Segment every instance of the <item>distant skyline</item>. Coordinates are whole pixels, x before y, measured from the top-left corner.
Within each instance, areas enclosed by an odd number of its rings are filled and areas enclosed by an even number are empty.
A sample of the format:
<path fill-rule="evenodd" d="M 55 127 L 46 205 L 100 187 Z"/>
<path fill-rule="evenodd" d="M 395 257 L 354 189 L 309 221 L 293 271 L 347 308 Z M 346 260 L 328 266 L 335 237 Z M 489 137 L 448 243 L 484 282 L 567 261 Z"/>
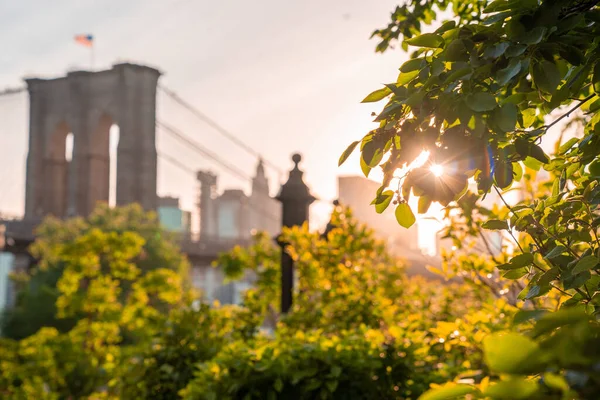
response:
<path fill-rule="evenodd" d="M 319 201 L 311 207 L 313 227 L 327 222 L 332 200 L 337 196 L 337 175 L 361 175 L 356 153 L 341 168 L 337 167 L 338 158 L 347 145 L 375 127 L 370 113 L 380 111 L 382 104 L 359 104 L 368 93 L 397 78 L 398 67 L 409 56 L 400 50 L 390 50 L 384 54 L 375 54 L 376 40 L 368 40 L 372 31 L 386 25 L 397 0 L 370 2 L 359 0 L 306 0 L 299 2 L 261 0 L 250 3 L 239 0 L 216 2 L 184 0 L 131 0 L 127 1 L 26 0 L 0 4 L 0 44 L 4 50 L 0 56 L 0 88 L 23 86 L 23 77 L 60 77 L 70 70 L 90 69 L 90 50 L 74 42 L 74 34 L 94 34 L 94 70 L 106 69 L 119 62 L 133 62 L 156 67 L 164 73 L 159 82 L 171 89 L 254 148 L 287 173 L 292 166 L 291 153 L 301 152 L 306 181 Z M 24 177 L 28 132 L 28 97 L 23 94 L 0 97 L 0 212 L 22 214 L 24 205 Z M 252 176 L 257 160 L 235 146 L 159 92 L 157 118 L 173 125 Z M 193 169 L 209 169 L 219 174 L 219 189 L 242 188 L 249 194 L 250 185 L 157 131 L 157 145 L 160 151 L 176 158 Z M 184 209 L 196 211 L 198 184 L 193 176 L 159 159 L 158 194 L 178 196 Z M 275 171 L 267 169 L 273 195 L 281 184 Z M 421 220 L 423 230 L 434 231 L 439 224 Z M 381 178 L 374 169 L 372 178 Z"/>
<path fill-rule="evenodd" d="M 167 2 L 155 0 L 121 2 L 113 0 L 81 2 L 73 0 L 44 1 L 28 0 L 0 5 L 0 43 L 4 50 L 0 60 L 0 88 L 22 86 L 24 77 L 60 77 L 70 70 L 90 69 L 89 49 L 75 43 L 74 34 L 94 34 L 95 70 L 105 69 L 118 62 L 128 61 L 156 67 L 164 73 L 159 81 L 175 91 L 286 171 L 292 167 L 290 157 L 293 152 L 302 152 L 305 178 L 315 195 L 324 201 L 315 205 L 312 210 L 319 224 L 326 220 L 330 201 L 336 197 L 336 175 L 360 173 L 356 156 L 338 169 L 336 160 L 350 142 L 361 137 L 372 127 L 370 113 L 380 107 L 359 104 L 363 97 L 386 81 L 396 79 L 398 65 L 408 56 L 397 50 L 383 55 L 374 53 L 376 41 L 368 39 L 372 31 L 387 24 L 390 12 L 398 2 L 385 0 L 373 3 L 353 0 L 286 2 L 267 0 L 250 3 L 240 1 L 214 2 L 183 0 Z M 24 176 L 28 129 L 28 101 L 26 93 L 0 98 L 0 167 L 5 172 L 0 175 L 0 211 L 22 214 L 24 197 Z M 171 123 L 241 169 L 253 173 L 256 160 L 231 144 L 212 129 L 178 108 L 166 96 L 158 94 L 158 117 Z M 159 159 L 159 194 L 179 196 L 184 209 L 194 209 L 198 187 L 194 177 Z M 158 148 L 196 169 L 210 169 L 218 173 L 220 188 L 242 187 L 249 192 L 249 184 L 231 176 L 224 170 L 158 132 Z M 275 171 L 268 171 L 273 192 L 279 184 Z"/>

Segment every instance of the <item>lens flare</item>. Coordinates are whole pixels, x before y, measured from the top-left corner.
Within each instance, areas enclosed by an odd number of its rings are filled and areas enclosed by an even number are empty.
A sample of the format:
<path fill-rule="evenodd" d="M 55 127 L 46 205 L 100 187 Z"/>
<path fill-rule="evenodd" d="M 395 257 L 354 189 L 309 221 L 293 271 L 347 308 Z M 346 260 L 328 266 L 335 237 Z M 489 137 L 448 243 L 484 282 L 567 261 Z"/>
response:
<path fill-rule="evenodd" d="M 441 177 L 444 173 L 444 169 L 443 166 L 437 164 L 433 164 L 430 168 L 431 172 L 437 177 Z"/>

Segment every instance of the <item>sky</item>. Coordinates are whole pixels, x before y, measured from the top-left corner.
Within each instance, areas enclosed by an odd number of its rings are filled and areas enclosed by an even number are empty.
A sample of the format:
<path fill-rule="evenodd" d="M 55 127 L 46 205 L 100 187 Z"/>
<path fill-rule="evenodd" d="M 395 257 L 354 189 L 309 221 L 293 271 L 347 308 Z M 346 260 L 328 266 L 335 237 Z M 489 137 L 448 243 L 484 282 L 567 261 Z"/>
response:
<path fill-rule="evenodd" d="M 291 154 L 301 152 L 306 182 L 319 200 L 310 208 L 313 227 L 323 226 L 328 219 L 332 201 L 337 195 L 337 175 L 361 174 L 356 153 L 340 168 L 336 167 L 339 156 L 346 147 L 376 126 L 370 113 L 380 111 L 382 104 L 360 104 L 362 98 L 385 83 L 395 81 L 399 65 L 409 57 L 400 50 L 391 50 L 382 55 L 374 52 L 376 41 L 368 39 L 372 31 L 386 25 L 397 0 L 306 0 L 298 1 L 258 0 L 251 2 L 236 0 L 209 1 L 201 0 L 87 0 L 23 0 L 0 3 L 0 89 L 23 86 L 23 77 L 59 77 L 72 70 L 90 69 L 103 70 L 118 62 L 131 62 L 157 67 L 163 74 L 159 81 L 259 152 L 266 159 L 284 171 L 283 175 L 267 168 L 273 196 L 291 168 Z M 0 212 L 16 215 L 23 214 L 28 121 L 28 99 L 25 93 L 0 98 Z M 249 175 L 253 175 L 257 159 L 242 150 L 159 92 L 157 100 L 157 118 L 177 128 Z M 208 169 L 219 175 L 219 189 L 234 188 L 250 189 L 249 181 L 236 176 L 158 130 L 157 147 L 160 152 L 175 158 L 193 170 Z M 158 194 L 179 197 L 182 208 L 194 211 L 199 187 L 194 176 L 159 158 Z M 89 49 L 75 43 L 73 35 L 90 33 L 95 37 L 93 67 Z M 427 220 L 421 220 L 421 232 L 437 230 L 439 225 Z"/>
<path fill-rule="evenodd" d="M 302 153 L 306 181 L 320 201 L 311 210 L 318 224 L 326 220 L 330 204 L 337 192 L 336 175 L 360 173 L 357 157 L 352 157 L 342 169 L 337 167 L 338 157 L 350 142 L 360 138 L 373 127 L 371 113 L 381 106 L 359 104 L 365 94 L 396 78 L 398 66 L 408 57 L 399 50 L 382 55 L 374 52 L 376 41 L 368 38 L 374 29 L 385 26 L 396 1 L 320 0 L 286 1 L 269 0 L 245 1 L 162 0 L 94 1 L 60 0 L 26 0 L 0 3 L 0 89 L 23 86 L 23 77 L 58 77 L 70 70 L 91 69 L 90 51 L 73 41 L 74 34 L 89 33 L 95 36 L 94 70 L 105 69 L 118 62 L 133 62 L 154 66 L 164 73 L 159 81 L 261 153 L 263 157 L 287 172 L 292 166 L 291 153 Z M 0 212 L 22 215 L 24 200 L 24 177 L 28 127 L 28 101 L 26 93 L 0 98 L 0 169 Z M 166 95 L 158 94 L 158 118 L 173 125 L 249 174 L 253 173 L 256 160 L 173 103 Z M 249 190 L 249 184 L 158 131 L 158 150 L 175 157 L 193 169 L 210 169 L 219 174 L 219 189 L 240 187 Z M 159 159 L 159 194 L 180 196 L 183 208 L 194 209 L 198 188 L 194 177 Z M 274 194 L 281 178 L 276 171 L 268 170 Z"/>

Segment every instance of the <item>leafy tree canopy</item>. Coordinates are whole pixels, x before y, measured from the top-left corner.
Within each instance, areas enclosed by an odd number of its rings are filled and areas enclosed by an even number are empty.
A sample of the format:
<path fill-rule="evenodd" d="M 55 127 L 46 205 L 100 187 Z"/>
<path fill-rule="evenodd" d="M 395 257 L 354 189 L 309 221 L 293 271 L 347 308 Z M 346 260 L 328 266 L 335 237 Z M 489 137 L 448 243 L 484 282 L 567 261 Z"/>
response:
<path fill-rule="evenodd" d="M 63 332 L 67 332 L 88 309 L 76 308 L 84 300 L 76 296 L 76 291 L 71 290 L 67 295 L 63 289 L 68 285 L 77 285 L 81 279 L 89 281 L 91 271 L 85 268 L 100 268 L 93 273 L 99 274 L 113 268 L 118 278 L 130 279 L 146 272 L 159 268 L 171 270 L 184 277 L 188 272 L 188 264 L 172 237 L 160 225 L 155 215 L 145 212 L 137 205 L 115 208 L 101 205 L 86 219 L 76 218 L 63 221 L 53 218 L 47 218 L 37 231 L 37 238 L 30 250 L 38 262 L 34 269 L 20 278 L 22 287 L 18 295 L 16 307 L 6 312 L 2 319 L 2 335 L 19 340 L 34 333 L 42 327 L 54 327 Z M 112 295 L 122 299 L 124 294 L 122 289 L 114 289 L 119 292 Z M 57 298 L 61 302 L 62 312 L 56 308 Z M 57 283 L 64 287 L 57 289 Z"/>
<path fill-rule="evenodd" d="M 519 287 L 514 304 L 523 309 L 515 319 L 514 332 L 491 335 L 482 345 L 489 371 L 472 377 L 471 385 L 448 384 L 424 395 L 422 399 L 448 399 L 466 395 L 477 398 L 594 398 L 600 392 L 596 369 L 600 360 L 599 338 L 600 246 L 598 239 L 600 192 L 598 187 L 600 143 L 600 39 L 600 9 L 596 0 L 528 0 L 464 1 L 426 0 L 407 2 L 394 10 L 390 24 L 372 34 L 380 40 L 377 51 L 386 51 L 398 41 L 405 50 L 412 49 L 411 58 L 401 65 L 397 80 L 368 95 L 363 102 L 387 101 L 375 119 L 380 126 L 349 146 L 339 159 L 342 164 L 356 147 L 360 149 L 360 164 L 366 176 L 377 165 L 383 169 L 384 181 L 373 202 L 380 213 L 394 203 L 399 224 L 407 227 L 414 223 L 414 213 L 406 203 L 411 195 L 418 196 L 418 213 L 426 213 L 433 201 L 445 206 L 450 224 L 444 234 L 463 250 L 466 238 L 480 237 L 483 230 L 500 232 L 513 240 L 513 248 L 504 248 L 504 254 L 492 255 L 490 265 L 467 254 L 454 259 L 454 273 L 480 283 L 501 282 L 500 293 Z M 551 131 L 572 123 L 578 128 L 576 137 L 560 139 L 553 152 L 547 155 L 540 145 Z M 492 191 L 504 202 L 490 209 L 478 202 Z M 520 202 L 508 202 L 503 195 L 510 190 L 519 190 Z M 433 164 L 444 166 L 444 175 L 436 177 L 429 167 Z M 543 183 L 537 174 L 542 168 L 552 179 Z M 429 159 L 423 166 L 414 163 L 425 151 Z M 469 180 L 473 181 L 477 189 L 469 191 Z M 451 263 L 445 262 L 446 273 Z"/>

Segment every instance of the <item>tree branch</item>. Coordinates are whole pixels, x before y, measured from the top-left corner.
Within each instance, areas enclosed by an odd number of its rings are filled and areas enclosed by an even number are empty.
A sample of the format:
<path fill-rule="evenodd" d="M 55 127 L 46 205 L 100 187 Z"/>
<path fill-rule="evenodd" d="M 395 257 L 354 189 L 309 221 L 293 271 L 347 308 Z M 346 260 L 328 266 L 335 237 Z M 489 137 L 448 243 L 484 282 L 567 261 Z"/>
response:
<path fill-rule="evenodd" d="M 584 99 L 580 100 L 578 104 L 574 106 L 550 124 L 544 127 L 546 131 L 548 130 L 560 121 L 566 117 L 570 116 L 571 113 L 596 96 L 596 94 L 594 93 Z"/>

